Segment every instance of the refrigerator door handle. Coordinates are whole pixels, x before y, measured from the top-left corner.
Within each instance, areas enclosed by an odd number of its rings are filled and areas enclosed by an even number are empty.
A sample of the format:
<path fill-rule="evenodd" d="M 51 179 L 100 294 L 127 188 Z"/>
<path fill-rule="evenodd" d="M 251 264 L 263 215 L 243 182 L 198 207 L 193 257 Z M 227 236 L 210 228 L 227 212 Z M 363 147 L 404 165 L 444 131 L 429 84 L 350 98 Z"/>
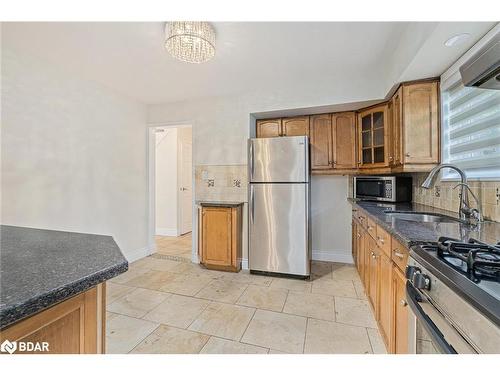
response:
<path fill-rule="evenodd" d="M 250 208 L 251 212 L 250 213 L 251 221 L 253 224 L 254 218 L 254 189 L 252 185 L 250 185 Z"/>
<path fill-rule="evenodd" d="M 254 146 L 252 141 L 250 141 L 249 160 L 250 158 L 250 181 L 254 180 L 253 179 L 254 173 Z"/>

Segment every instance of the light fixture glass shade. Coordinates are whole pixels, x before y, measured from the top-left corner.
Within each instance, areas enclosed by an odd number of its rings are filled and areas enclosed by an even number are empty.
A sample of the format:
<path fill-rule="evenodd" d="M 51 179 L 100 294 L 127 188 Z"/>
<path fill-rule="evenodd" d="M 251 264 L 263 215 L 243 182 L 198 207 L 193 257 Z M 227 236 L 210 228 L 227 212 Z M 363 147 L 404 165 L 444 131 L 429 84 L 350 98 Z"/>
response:
<path fill-rule="evenodd" d="M 171 55 L 180 60 L 191 63 L 201 63 L 210 60 L 215 54 L 215 32 L 212 26 L 208 22 L 192 21 L 177 21 L 173 22 L 168 22 L 165 27 L 165 38 L 166 36 L 165 46 Z"/>

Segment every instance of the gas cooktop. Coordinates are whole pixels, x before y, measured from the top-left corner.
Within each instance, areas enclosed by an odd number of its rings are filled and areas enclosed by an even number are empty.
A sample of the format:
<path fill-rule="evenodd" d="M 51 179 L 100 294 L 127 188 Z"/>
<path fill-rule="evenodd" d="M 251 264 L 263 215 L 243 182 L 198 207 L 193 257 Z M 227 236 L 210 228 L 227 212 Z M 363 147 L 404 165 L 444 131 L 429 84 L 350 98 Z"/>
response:
<path fill-rule="evenodd" d="M 425 252 L 425 258 L 449 278 L 460 284 L 457 287 L 458 291 L 467 294 L 473 293 L 478 287 L 481 291 L 481 294 L 486 293 L 500 306 L 500 244 L 489 244 L 473 239 L 465 241 L 447 237 L 440 237 L 438 242 L 427 243 L 416 245 Z"/>

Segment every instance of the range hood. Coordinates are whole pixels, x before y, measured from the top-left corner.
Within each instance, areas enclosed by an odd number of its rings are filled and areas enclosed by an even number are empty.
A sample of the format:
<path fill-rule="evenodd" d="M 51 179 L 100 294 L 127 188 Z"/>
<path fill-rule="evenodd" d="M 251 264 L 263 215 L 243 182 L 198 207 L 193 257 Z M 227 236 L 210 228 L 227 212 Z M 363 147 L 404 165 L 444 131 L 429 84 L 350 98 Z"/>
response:
<path fill-rule="evenodd" d="M 475 87 L 479 88 L 500 90 L 500 31 L 490 41 L 469 59 L 459 68 L 464 86 Z"/>

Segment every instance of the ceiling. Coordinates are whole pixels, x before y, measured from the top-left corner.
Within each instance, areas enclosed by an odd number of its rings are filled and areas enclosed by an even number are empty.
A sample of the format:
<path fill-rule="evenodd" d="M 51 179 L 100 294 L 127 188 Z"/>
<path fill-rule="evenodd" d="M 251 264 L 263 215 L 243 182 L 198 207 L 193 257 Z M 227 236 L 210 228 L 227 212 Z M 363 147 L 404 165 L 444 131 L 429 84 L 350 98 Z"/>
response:
<path fill-rule="evenodd" d="M 381 79 L 388 87 L 398 81 L 439 75 L 494 25 L 494 23 L 469 23 L 465 22 L 427 23 L 388 22 L 384 23 L 364 22 L 343 23 L 339 22 L 316 23 L 306 22 L 285 23 L 273 22 L 214 22 L 217 38 L 216 58 L 206 63 L 197 65 L 180 62 L 171 57 L 163 47 L 163 23 L 145 22 L 116 23 L 105 22 L 101 23 L 2 23 L 2 48 L 8 48 L 39 58 L 147 104 L 172 102 L 202 97 L 236 94 L 269 88 L 312 86 L 316 83 L 347 84 L 350 76 L 368 80 Z M 464 43 L 451 49 L 442 45 L 447 38 L 461 32 L 468 32 L 472 36 Z"/>

